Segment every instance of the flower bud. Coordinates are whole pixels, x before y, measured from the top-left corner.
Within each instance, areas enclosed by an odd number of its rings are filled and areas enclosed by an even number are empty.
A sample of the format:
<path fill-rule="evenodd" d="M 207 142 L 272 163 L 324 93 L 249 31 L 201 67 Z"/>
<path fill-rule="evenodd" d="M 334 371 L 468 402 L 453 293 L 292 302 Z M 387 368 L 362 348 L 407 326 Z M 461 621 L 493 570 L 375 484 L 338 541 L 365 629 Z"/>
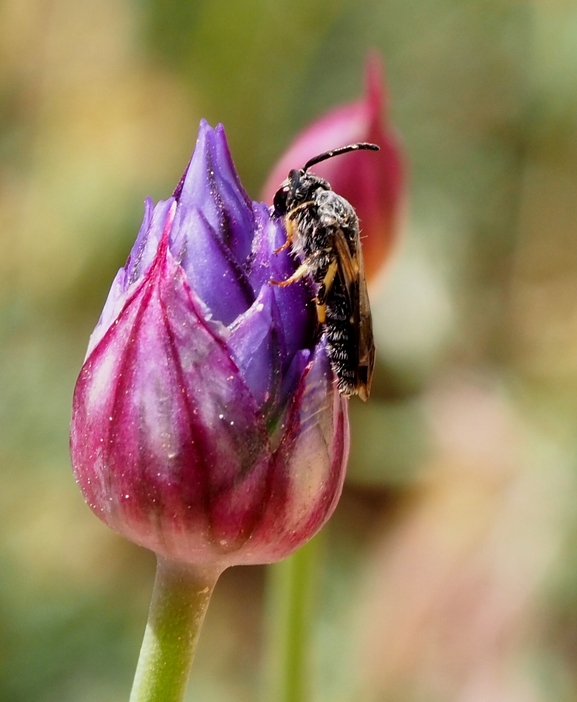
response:
<path fill-rule="evenodd" d="M 295 270 L 295 260 L 285 251 L 275 253 L 287 238 L 281 222 L 271 217 L 266 205 L 249 200 L 234 169 L 222 125 L 213 129 L 203 120 L 193 158 L 172 197 L 155 205 L 147 199 L 143 223 L 126 265 L 118 272 L 91 342 L 75 389 L 71 433 L 71 454 L 76 479 L 92 511 L 109 526 L 131 540 L 175 561 L 221 566 L 271 562 L 289 555 L 316 533 L 332 513 L 341 491 L 348 452 L 347 402 L 338 394 L 322 337 L 318 332 L 312 291 L 305 279 L 283 288 L 269 282 L 288 278 Z"/>
<path fill-rule="evenodd" d="M 291 169 L 299 169 L 312 157 L 340 146 L 357 142 L 371 142 L 380 145 L 380 152 L 359 151 L 327 160 L 313 167 L 314 172 L 328 181 L 333 189 L 353 205 L 360 219 L 366 275 L 369 279 L 377 273 L 387 258 L 398 233 L 398 222 L 403 186 L 403 166 L 400 147 L 396 135 L 386 120 L 386 95 L 382 87 L 382 71 L 380 57 L 375 53 L 368 58 L 366 69 L 366 95 L 361 99 L 334 109 L 312 124 L 297 137 L 275 166 L 263 189 L 263 200 L 272 202 L 276 189 Z"/>

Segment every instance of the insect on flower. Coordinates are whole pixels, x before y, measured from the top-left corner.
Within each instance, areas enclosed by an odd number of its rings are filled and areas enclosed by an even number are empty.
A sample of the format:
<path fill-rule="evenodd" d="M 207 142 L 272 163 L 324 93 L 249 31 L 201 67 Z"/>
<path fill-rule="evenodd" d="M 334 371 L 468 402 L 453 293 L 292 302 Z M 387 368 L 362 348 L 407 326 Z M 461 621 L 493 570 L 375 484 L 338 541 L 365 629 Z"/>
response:
<path fill-rule="evenodd" d="M 299 170 L 292 170 L 274 196 L 273 215 L 284 219 L 287 236 L 286 242 L 276 253 L 292 246 L 292 250 L 301 262 L 294 274 L 284 281 L 271 281 L 274 285 L 287 286 L 308 275 L 319 287 L 315 299 L 318 319 L 326 334 L 328 354 L 336 377 L 339 392 L 346 397 L 357 395 L 365 401 L 369 398 L 375 354 L 370 306 L 366 284 L 358 217 L 350 203 L 332 190 L 328 181 L 308 172 L 312 166 L 335 156 L 358 150 L 380 150 L 376 144 L 360 142 L 322 153 L 311 159 Z"/>

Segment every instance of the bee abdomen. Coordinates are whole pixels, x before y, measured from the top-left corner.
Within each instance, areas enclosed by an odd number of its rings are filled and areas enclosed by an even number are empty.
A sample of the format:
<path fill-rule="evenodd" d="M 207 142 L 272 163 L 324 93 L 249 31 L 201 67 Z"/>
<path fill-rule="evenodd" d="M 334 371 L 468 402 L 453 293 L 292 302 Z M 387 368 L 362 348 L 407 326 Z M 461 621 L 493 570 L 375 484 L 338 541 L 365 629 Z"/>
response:
<path fill-rule="evenodd" d="M 327 341 L 327 352 L 337 379 L 337 386 L 342 395 L 349 396 L 356 393 L 358 360 L 357 355 L 358 351 L 354 325 L 351 322 L 351 312 L 346 297 L 339 291 L 332 289 L 326 304 L 326 317 L 325 330 Z"/>

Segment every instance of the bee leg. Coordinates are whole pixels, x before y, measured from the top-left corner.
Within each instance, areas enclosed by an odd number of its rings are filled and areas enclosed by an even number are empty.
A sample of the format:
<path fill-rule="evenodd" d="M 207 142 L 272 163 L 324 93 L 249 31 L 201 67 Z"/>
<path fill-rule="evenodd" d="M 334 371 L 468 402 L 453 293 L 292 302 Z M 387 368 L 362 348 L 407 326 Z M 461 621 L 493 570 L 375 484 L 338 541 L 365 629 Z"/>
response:
<path fill-rule="evenodd" d="M 270 283 L 281 287 L 285 287 L 299 280 L 310 272 L 310 266 L 306 263 L 302 263 L 299 267 L 289 278 L 283 281 L 279 281 L 271 280 Z"/>
<path fill-rule="evenodd" d="M 274 251 L 275 255 L 289 248 L 291 245 L 296 234 L 296 226 L 294 222 L 286 217 L 285 222 L 287 236 L 285 241 L 283 245 L 279 248 Z"/>
<path fill-rule="evenodd" d="M 325 274 L 316 296 L 316 300 L 317 304 L 322 305 L 326 302 L 326 297 L 332 286 L 337 272 L 338 266 L 337 261 L 332 261 L 328 266 Z"/>
<path fill-rule="evenodd" d="M 322 283 L 321 283 L 315 299 L 318 319 L 320 324 L 325 324 L 326 320 L 326 308 L 325 303 L 327 295 L 334 281 L 338 267 L 337 261 L 332 261 L 329 265 Z"/>
<path fill-rule="evenodd" d="M 325 283 L 322 283 L 320 286 L 315 299 L 317 315 L 319 323 L 325 324 L 326 320 L 326 309 L 325 302 L 326 298 L 327 290 Z"/>
<path fill-rule="evenodd" d="M 275 255 L 289 248 L 291 244 L 291 239 L 287 235 L 287 238 L 284 244 L 279 248 L 274 251 Z"/>

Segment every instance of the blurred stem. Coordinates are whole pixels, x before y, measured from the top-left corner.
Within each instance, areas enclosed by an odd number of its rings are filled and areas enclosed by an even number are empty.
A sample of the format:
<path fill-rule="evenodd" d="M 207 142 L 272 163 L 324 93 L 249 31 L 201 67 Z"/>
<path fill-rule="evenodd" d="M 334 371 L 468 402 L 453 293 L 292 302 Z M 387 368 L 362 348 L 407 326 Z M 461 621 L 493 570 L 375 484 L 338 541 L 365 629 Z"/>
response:
<path fill-rule="evenodd" d="M 323 537 L 318 535 L 291 557 L 269 567 L 267 582 L 267 651 L 265 691 L 263 699 L 278 702 L 307 702 L 311 697 L 311 663 L 314 598 L 320 567 Z"/>
<path fill-rule="evenodd" d="M 222 570 L 205 569 L 166 560 L 158 557 L 155 581 L 146 629 L 130 698 L 130 702 L 181 702 L 183 699 L 200 631 L 213 589 Z"/>

